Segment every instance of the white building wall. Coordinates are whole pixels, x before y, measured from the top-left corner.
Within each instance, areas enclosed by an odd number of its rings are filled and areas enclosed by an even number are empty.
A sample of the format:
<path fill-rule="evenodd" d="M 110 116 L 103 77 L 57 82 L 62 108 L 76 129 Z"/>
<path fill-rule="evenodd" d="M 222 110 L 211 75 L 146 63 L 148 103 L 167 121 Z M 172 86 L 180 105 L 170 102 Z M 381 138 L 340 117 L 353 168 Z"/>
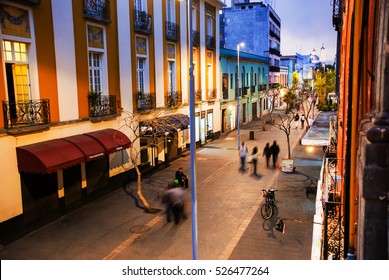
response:
<path fill-rule="evenodd" d="M 65 121 L 78 119 L 79 115 L 78 108 L 78 99 L 75 50 L 74 32 L 72 6 L 72 0 L 52 0 L 52 12 L 54 35 L 54 40 L 56 64 L 57 82 L 59 109 L 59 115 L 60 121 Z"/>
<path fill-rule="evenodd" d="M 181 42 L 180 46 L 181 56 L 181 78 L 182 100 L 183 103 L 189 103 L 189 71 L 188 73 L 189 65 L 189 50 L 188 46 L 189 40 L 188 36 L 187 13 L 188 13 L 187 6 L 187 1 L 180 1 L 180 22 L 179 20 L 180 28 L 180 42 Z"/>
<path fill-rule="evenodd" d="M 154 43 L 155 65 L 155 70 L 156 76 L 155 74 L 156 92 L 156 107 L 158 108 L 164 106 L 164 77 L 166 74 L 164 70 L 164 59 L 162 59 L 164 56 L 163 52 L 164 46 L 163 35 L 163 27 L 165 24 L 163 21 L 163 17 L 162 13 L 163 9 L 162 4 L 162 0 L 154 0 L 153 5 L 154 11 L 159 11 L 154 13 Z"/>
<path fill-rule="evenodd" d="M 130 14 L 129 1 L 117 1 L 117 11 L 118 29 L 119 63 L 120 86 L 121 100 L 121 104 L 124 110 L 131 112 L 133 111 L 132 86 L 131 53 L 131 43 L 130 34 L 131 30 L 130 21 Z"/>
<path fill-rule="evenodd" d="M 17 164 L 16 151 L 15 149 L 17 141 L 15 137 L 9 136 L 0 137 L 0 153 L 3 159 L 7 159 L 0 161 L 0 181 L 0 222 L 5 221 L 22 213 L 22 202 L 21 185 L 19 173 L 17 169 Z"/>

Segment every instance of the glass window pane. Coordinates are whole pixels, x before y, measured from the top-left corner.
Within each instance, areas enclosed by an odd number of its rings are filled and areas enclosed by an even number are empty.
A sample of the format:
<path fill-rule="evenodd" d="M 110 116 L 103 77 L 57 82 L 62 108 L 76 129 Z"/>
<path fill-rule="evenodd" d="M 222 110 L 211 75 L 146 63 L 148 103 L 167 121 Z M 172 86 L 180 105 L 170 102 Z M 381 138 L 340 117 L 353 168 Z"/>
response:
<path fill-rule="evenodd" d="M 16 42 L 14 42 L 14 48 L 15 52 L 20 52 L 20 44 Z"/>

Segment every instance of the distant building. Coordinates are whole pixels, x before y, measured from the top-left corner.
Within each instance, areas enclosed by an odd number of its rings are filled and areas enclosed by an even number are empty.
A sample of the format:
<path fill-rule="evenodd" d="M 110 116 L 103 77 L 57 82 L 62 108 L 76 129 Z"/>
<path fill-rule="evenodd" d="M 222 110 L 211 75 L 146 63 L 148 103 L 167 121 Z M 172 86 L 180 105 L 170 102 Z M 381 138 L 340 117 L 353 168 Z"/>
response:
<path fill-rule="evenodd" d="M 299 78 L 300 82 L 303 82 L 303 72 L 304 60 L 302 55 L 298 53 L 294 54 L 296 55 L 286 55 L 281 57 L 280 65 L 286 67 L 288 67 L 288 86 L 289 88 L 292 84 L 292 74 L 297 71 Z"/>
<path fill-rule="evenodd" d="M 280 83 L 281 76 L 280 71 L 280 48 L 281 20 L 271 6 L 260 2 L 242 1 L 232 1 L 231 7 L 221 9 L 220 21 L 220 46 L 229 49 L 236 49 L 239 42 L 244 42 L 245 46 L 241 51 L 259 56 L 263 56 L 268 58 L 269 71 L 266 75 L 269 88 L 278 87 Z"/>
<path fill-rule="evenodd" d="M 242 52 L 239 53 L 240 63 L 239 62 L 240 88 L 238 86 L 238 79 L 237 50 L 231 50 L 220 48 L 220 63 L 222 87 L 221 103 L 221 131 L 223 135 L 237 128 L 238 104 L 239 89 L 242 95 L 241 102 L 240 116 L 241 123 L 246 123 L 259 117 L 263 112 L 269 108 L 269 100 L 261 97 L 267 88 L 267 76 L 268 70 L 267 57 L 259 56 Z"/>

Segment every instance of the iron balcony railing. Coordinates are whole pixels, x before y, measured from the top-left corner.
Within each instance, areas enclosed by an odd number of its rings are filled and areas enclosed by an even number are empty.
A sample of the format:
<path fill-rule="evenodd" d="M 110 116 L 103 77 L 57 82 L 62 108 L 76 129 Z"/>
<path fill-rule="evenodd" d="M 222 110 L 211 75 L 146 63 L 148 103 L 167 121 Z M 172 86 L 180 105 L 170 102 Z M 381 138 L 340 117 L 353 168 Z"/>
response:
<path fill-rule="evenodd" d="M 147 34 L 151 34 L 152 32 L 152 16 L 145 12 L 146 11 L 135 10 L 134 13 L 134 18 L 135 16 L 134 23 L 134 27 L 135 31 Z"/>
<path fill-rule="evenodd" d="M 216 42 L 215 37 L 208 35 L 207 34 L 206 41 L 206 46 L 208 50 L 215 50 L 216 46 Z"/>
<path fill-rule="evenodd" d="M 89 110 L 89 116 L 92 117 L 100 117 L 104 116 L 117 114 L 116 97 L 117 96 L 111 95 L 109 96 L 105 95 L 101 95 L 96 97 L 94 96 L 89 96 L 88 98 Z"/>
<path fill-rule="evenodd" d="M 156 94 L 154 93 L 152 93 L 138 92 L 137 96 L 137 100 L 136 102 L 138 111 L 151 110 L 156 108 Z"/>
<path fill-rule="evenodd" d="M 216 89 L 209 89 L 207 95 L 207 100 L 210 101 L 214 101 L 216 98 L 216 93 L 217 93 Z"/>
<path fill-rule="evenodd" d="M 178 91 L 173 91 L 175 92 L 169 92 L 167 93 L 165 103 L 167 107 L 171 108 L 175 108 L 182 104 L 182 93 Z"/>
<path fill-rule="evenodd" d="M 6 129 L 8 129 L 23 126 L 30 126 L 41 125 L 50 123 L 50 104 L 49 99 L 38 99 L 40 100 L 20 101 L 3 101 L 2 104 L 3 109 L 4 125 Z"/>
<path fill-rule="evenodd" d="M 229 98 L 229 91 L 226 87 L 224 90 L 223 88 L 223 100 L 228 100 Z"/>
<path fill-rule="evenodd" d="M 252 85 L 251 87 L 250 85 L 250 90 L 251 94 L 254 94 L 256 91 L 256 86 Z"/>
<path fill-rule="evenodd" d="M 172 22 L 166 21 L 166 29 L 165 33 L 167 40 L 169 40 L 177 42 L 179 39 L 179 30 L 180 32 L 179 25 L 177 24 Z"/>
<path fill-rule="evenodd" d="M 334 27 L 336 31 L 339 31 L 341 29 L 342 17 L 342 7 L 341 9 L 342 4 L 342 0 L 334 0 L 333 7 L 333 15 L 332 22 Z"/>
<path fill-rule="evenodd" d="M 192 42 L 193 46 L 197 46 L 197 48 L 200 44 L 200 35 L 199 31 L 192 31 Z"/>
<path fill-rule="evenodd" d="M 110 17 L 110 0 L 84 0 L 83 3 L 83 7 L 84 17 L 102 21 L 107 22 L 111 22 Z"/>
<path fill-rule="evenodd" d="M 201 90 L 197 90 L 196 92 L 195 90 L 195 102 L 198 103 L 202 102 L 202 92 Z"/>

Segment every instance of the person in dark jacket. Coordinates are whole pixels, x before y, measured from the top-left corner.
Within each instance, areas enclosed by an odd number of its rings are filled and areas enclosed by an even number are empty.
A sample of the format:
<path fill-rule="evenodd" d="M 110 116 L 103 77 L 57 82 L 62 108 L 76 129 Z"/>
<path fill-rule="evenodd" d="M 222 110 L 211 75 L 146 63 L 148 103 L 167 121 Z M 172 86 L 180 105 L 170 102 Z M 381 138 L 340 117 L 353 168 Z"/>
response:
<path fill-rule="evenodd" d="M 263 156 L 266 156 L 266 162 L 268 168 L 269 166 L 269 161 L 272 154 L 271 155 L 270 145 L 269 143 L 270 142 L 266 143 L 266 145 L 263 151 Z"/>
<path fill-rule="evenodd" d="M 182 188 L 189 188 L 189 184 L 188 177 L 183 173 L 183 169 L 181 166 L 176 172 L 175 177 L 176 181 L 177 179 Z"/>
<path fill-rule="evenodd" d="M 280 151 L 280 149 L 276 142 L 276 141 L 275 139 L 271 147 L 270 148 L 271 153 L 273 162 L 273 167 L 276 168 L 277 161 L 278 155 Z"/>

